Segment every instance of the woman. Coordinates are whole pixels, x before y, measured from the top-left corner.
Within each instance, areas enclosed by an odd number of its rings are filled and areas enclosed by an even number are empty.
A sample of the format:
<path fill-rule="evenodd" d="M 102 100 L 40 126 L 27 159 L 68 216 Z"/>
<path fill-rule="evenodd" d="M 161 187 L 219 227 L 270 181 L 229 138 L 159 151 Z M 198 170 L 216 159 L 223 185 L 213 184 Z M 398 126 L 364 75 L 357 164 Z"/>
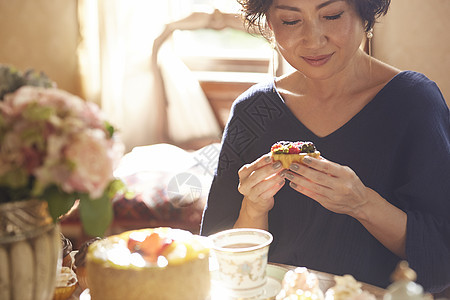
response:
<path fill-rule="evenodd" d="M 419 73 L 399 70 L 370 57 L 359 47 L 365 33 L 370 35 L 376 18 L 386 13 L 390 4 L 387 0 L 240 0 L 246 19 L 251 26 L 268 27 L 275 45 L 295 71 L 280 78 L 254 86 L 236 100 L 224 134 L 219 164 L 211 189 L 200 232 L 205 236 L 230 227 L 253 227 L 269 230 L 275 237 L 269 253 L 269 261 L 307 267 L 335 274 L 351 274 L 358 280 L 383 287 L 390 284 L 390 276 L 399 261 L 405 258 L 418 274 L 417 280 L 428 292 L 438 292 L 450 284 L 450 149 L 449 110 L 436 84 Z M 272 160 L 269 152 L 272 144 L 281 140 L 312 141 L 324 157 L 306 159 L 300 164 L 293 163 L 288 170 Z"/>

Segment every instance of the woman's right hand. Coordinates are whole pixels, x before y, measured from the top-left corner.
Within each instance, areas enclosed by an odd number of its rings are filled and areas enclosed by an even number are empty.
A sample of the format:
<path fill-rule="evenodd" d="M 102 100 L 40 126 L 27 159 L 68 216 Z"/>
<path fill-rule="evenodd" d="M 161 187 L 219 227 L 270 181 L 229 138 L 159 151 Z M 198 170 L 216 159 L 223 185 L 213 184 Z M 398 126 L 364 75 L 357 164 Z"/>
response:
<path fill-rule="evenodd" d="M 273 162 L 270 152 L 249 164 L 244 165 L 238 172 L 239 180 L 238 190 L 244 197 L 239 217 L 234 227 L 255 227 L 260 228 L 264 227 L 263 229 L 267 227 L 267 219 L 268 213 L 272 208 L 274 204 L 274 195 L 282 188 L 285 183 L 284 177 L 286 170 L 282 168 L 281 162 Z"/>

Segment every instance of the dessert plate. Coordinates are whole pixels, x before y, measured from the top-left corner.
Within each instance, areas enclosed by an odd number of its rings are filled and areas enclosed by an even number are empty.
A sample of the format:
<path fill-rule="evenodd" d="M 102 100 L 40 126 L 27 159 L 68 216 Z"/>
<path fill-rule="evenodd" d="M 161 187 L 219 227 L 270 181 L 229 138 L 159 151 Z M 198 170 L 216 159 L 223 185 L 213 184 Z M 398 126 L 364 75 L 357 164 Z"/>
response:
<path fill-rule="evenodd" d="M 210 300 L 235 300 L 239 299 L 254 300 L 258 300 L 275 299 L 276 295 L 280 292 L 281 288 L 281 283 L 284 276 L 288 269 L 280 266 L 268 264 L 266 270 L 267 278 L 267 282 L 263 287 L 256 290 L 245 290 L 238 293 L 224 288 L 220 286 L 220 282 L 216 278 L 216 271 L 212 271 L 211 274 L 212 279 L 211 282 L 211 295 Z M 80 295 L 79 300 L 91 300 L 89 289 L 85 289 Z"/>
<path fill-rule="evenodd" d="M 216 272 L 212 270 L 211 275 L 212 278 L 211 283 L 211 296 L 210 300 L 235 300 L 239 299 L 252 300 L 271 299 L 275 299 L 276 295 L 280 292 L 281 288 L 281 283 L 284 276 L 288 269 L 280 266 L 268 264 L 266 270 L 267 278 L 267 282 L 262 288 L 239 291 L 230 290 L 223 287 L 221 287 L 220 283 L 217 279 Z"/>

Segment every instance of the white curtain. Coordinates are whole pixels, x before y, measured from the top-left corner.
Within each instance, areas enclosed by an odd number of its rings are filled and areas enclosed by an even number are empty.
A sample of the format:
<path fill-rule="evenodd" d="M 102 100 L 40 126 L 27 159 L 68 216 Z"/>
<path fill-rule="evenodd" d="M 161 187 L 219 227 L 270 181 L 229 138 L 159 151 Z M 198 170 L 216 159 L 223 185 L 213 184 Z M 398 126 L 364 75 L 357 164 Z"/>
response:
<path fill-rule="evenodd" d="M 184 143 L 194 138 L 209 138 L 212 140 L 220 138 L 221 131 L 208 100 L 202 90 L 198 81 L 178 56 L 168 47 L 163 46 L 160 51 L 159 59 L 159 63 L 164 81 L 165 88 L 168 105 L 167 109 L 168 119 L 168 133 L 171 140 L 178 143 Z"/>
<path fill-rule="evenodd" d="M 156 128 L 157 111 L 156 107 L 157 95 L 150 64 L 153 41 L 161 32 L 165 24 L 188 14 L 188 7 L 178 5 L 175 12 L 173 0 L 79 0 L 79 20 L 81 37 L 79 51 L 79 60 L 82 89 L 87 100 L 99 103 L 109 121 L 118 128 L 127 149 L 131 150 L 135 146 L 146 145 L 158 142 Z M 212 113 L 204 98 L 193 99 L 190 111 L 183 108 L 187 105 L 179 95 L 184 94 L 179 92 L 177 97 L 172 97 L 169 101 L 171 108 L 169 116 L 169 128 L 171 133 L 183 132 L 183 136 L 171 134 L 173 138 L 185 140 L 189 138 L 195 138 L 205 134 L 219 136 L 219 131 L 214 122 L 207 127 L 207 131 L 198 129 L 198 119 L 208 122 L 212 121 Z M 172 81 L 170 89 L 175 91 L 181 87 L 186 89 L 185 80 L 179 78 Z M 172 122 L 172 120 L 183 120 L 183 122 Z M 191 113 L 192 109 L 196 109 L 196 113 Z"/>

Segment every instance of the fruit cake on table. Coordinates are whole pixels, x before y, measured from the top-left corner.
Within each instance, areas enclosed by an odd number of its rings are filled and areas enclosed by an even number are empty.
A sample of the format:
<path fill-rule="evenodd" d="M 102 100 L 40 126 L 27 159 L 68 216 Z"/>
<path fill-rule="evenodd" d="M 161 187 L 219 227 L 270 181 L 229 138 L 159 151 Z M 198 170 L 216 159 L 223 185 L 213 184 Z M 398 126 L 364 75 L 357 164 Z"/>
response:
<path fill-rule="evenodd" d="M 161 227 L 129 231 L 97 241 L 89 246 L 86 258 L 87 281 L 89 286 L 91 296 L 93 300 L 153 299 L 169 300 L 190 299 L 195 300 L 206 299 L 210 292 L 209 251 L 209 246 L 206 238 L 196 235 L 184 230 Z"/>

